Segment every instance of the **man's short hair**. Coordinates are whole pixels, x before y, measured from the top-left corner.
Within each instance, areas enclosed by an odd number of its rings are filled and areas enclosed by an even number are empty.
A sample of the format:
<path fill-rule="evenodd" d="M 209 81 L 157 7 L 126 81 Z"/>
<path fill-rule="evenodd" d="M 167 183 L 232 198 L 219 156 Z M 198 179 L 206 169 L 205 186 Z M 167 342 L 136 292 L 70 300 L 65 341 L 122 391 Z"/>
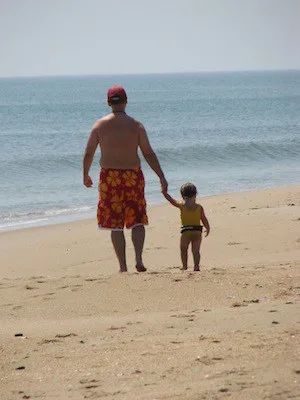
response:
<path fill-rule="evenodd" d="M 122 86 L 116 85 L 108 89 L 107 95 L 107 99 L 109 103 L 113 105 L 120 104 L 127 102 L 127 95 L 125 90 Z"/>
<path fill-rule="evenodd" d="M 181 186 L 180 192 L 183 198 L 189 198 L 193 197 L 197 195 L 197 189 L 195 185 L 191 183 L 186 183 Z"/>

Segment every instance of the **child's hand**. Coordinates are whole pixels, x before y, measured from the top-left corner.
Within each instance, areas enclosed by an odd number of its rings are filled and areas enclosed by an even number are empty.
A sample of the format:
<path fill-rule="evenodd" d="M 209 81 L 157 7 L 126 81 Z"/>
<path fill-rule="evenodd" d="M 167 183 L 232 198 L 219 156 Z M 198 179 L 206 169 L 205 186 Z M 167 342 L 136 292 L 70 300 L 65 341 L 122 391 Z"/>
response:
<path fill-rule="evenodd" d="M 205 232 L 205 236 L 206 238 L 209 234 L 210 233 L 210 229 L 206 229 Z"/>

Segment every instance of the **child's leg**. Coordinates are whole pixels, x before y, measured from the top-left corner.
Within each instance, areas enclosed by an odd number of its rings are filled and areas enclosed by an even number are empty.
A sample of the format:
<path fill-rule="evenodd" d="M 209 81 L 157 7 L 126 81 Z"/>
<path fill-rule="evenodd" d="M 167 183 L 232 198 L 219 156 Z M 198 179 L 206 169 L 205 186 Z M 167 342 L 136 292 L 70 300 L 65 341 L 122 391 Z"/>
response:
<path fill-rule="evenodd" d="M 192 250 L 194 262 L 194 271 L 200 271 L 200 248 L 202 239 L 202 235 L 197 233 L 192 239 Z"/>
<path fill-rule="evenodd" d="M 190 238 L 186 231 L 186 233 L 181 233 L 180 248 L 181 252 L 182 268 L 180 269 L 185 270 L 186 270 L 188 266 L 188 249 L 190 241 Z"/>

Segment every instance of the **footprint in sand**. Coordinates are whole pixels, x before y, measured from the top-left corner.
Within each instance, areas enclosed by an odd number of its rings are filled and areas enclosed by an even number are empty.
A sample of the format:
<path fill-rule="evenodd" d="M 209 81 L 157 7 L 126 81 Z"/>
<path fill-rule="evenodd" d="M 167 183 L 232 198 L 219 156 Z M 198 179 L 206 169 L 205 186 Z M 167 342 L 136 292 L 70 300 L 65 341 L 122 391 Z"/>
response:
<path fill-rule="evenodd" d="M 106 331 L 110 331 L 123 330 L 127 328 L 125 327 L 117 327 L 111 326 L 111 327 L 106 329 Z"/>
<path fill-rule="evenodd" d="M 96 388 L 100 385 L 96 384 L 98 383 L 98 381 L 94 379 L 91 380 L 85 379 L 81 380 L 78 382 L 83 385 L 86 385 L 85 388 L 88 389 Z"/>
<path fill-rule="evenodd" d="M 244 303 L 259 303 L 259 299 L 252 299 L 250 300 L 243 300 Z"/>
<path fill-rule="evenodd" d="M 216 361 L 220 361 L 224 359 L 221 357 L 216 357 L 210 358 L 206 356 L 202 357 L 199 357 L 199 356 L 194 360 L 197 362 L 199 362 L 205 365 L 211 365 L 215 364 Z"/>
<path fill-rule="evenodd" d="M 78 336 L 74 333 L 69 333 L 67 334 L 58 334 L 54 337 L 59 338 L 64 338 L 70 337 L 74 337 Z"/>
<path fill-rule="evenodd" d="M 191 318 L 195 317 L 195 314 L 173 314 L 175 315 L 171 315 L 170 317 L 183 318 Z"/>
<path fill-rule="evenodd" d="M 232 304 L 231 307 L 231 308 L 240 307 L 246 307 L 247 305 L 248 304 L 238 303 L 240 302 L 236 302 Z"/>
<path fill-rule="evenodd" d="M 52 343 L 57 343 L 61 342 L 61 340 L 55 339 L 44 339 L 40 342 L 37 343 L 40 345 Z"/>
<path fill-rule="evenodd" d="M 297 374 L 300 374 L 300 369 L 297 369 L 293 371 Z"/>
<path fill-rule="evenodd" d="M 228 392 L 230 390 L 227 388 L 221 388 L 217 391 L 224 393 Z"/>
<path fill-rule="evenodd" d="M 25 289 L 28 290 L 35 290 L 39 288 L 37 287 L 32 286 L 28 285 L 25 285 Z"/>

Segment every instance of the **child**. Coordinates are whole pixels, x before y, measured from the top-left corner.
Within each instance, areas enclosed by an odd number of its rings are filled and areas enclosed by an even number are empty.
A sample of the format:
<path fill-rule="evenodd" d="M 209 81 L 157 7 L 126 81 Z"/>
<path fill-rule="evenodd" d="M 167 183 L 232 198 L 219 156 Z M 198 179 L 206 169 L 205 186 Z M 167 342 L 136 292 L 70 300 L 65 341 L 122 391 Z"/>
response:
<path fill-rule="evenodd" d="M 182 264 L 182 270 L 187 270 L 188 254 L 188 248 L 190 243 L 191 243 L 194 262 L 194 271 L 200 271 L 200 249 L 202 237 L 202 229 L 201 220 L 206 230 L 205 236 L 208 236 L 210 230 L 210 226 L 205 214 L 203 207 L 199 204 L 196 203 L 197 190 L 195 186 L 190 183 L 182 184 L 180 191 L 184 202 L 178 202 L 171 197 L 167 192 L 163 193 L 166 199 L 174 206 L 180 209 L 181 215 L 181 221 L 182 225 L 181 230 L 181 237 L 180 244 Z"/>

